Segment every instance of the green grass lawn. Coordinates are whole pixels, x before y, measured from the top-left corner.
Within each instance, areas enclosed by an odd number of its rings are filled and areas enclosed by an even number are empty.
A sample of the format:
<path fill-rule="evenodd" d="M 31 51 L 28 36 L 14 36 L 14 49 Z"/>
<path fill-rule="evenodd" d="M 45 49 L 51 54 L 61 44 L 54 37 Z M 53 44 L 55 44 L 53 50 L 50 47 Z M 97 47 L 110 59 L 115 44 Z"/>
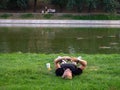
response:
<path fill-rule="evenodd" d="M 94 55 L 86 54 L 45 54 L 25 53 L 27 54 L 19 53 L 13 53 L 11 54 L 0 54 L 0 90 L 120 90 L 120 55 L 118 54 L 98 54 Z M 84 70 L 83 74 L 79 76 L 75 76 L 72 80 L 65 80 L 60 77 L 56 77 L 54 73 L 54 65 L 53 61 L 59 55 L 64 56 L 62 55 L 77 56 L 81 55 L 83 58 L 83 59 L 87 60 L 88 64 L 87 68 Z M 47 70 L 45 64 L 49 62 L 51 65 L 52 70 L 50 71 Z"/>
<path fill-rule="evenodd" d="M 120 15 L 118 14 L 91 14 L 93 13 L 89 14 L 68 14 L 70 13 L 66 14 L 62 13 L 64 14 L 61 13 L 61 14 L 54 13 L 56 14 L 48 14 L 34 13 L 1 13 L 0 15 L 0 19 L 60 19 L 67 20 L 65 19 L 70 20 L 120 20 Z"/>

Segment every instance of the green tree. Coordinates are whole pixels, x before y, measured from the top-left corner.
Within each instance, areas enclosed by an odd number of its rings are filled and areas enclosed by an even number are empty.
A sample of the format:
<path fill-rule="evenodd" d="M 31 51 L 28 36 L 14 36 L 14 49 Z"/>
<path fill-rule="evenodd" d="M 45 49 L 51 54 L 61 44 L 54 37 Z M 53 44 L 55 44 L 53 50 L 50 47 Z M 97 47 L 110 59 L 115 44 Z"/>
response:
<path fill-rule="evenodd" d="M 86 0 L 86 5 L 88 8 L 88 12 L 91 12 L 92 10 L 97 8 L 97 1 L 99 0 Z"/>
<path fill-rule="evenodd" d="M 36 12 L 37 2 L 37 0 L 34 0 L 34 10 L 32 11 Z"/>
<path fill-rule="evenodd" d="M 0 9 L 7 9 L 7 2 L 10 0 L 0 0 Z"/>
<path fill-rule="evenodd" d="M 67 9 L 65 8 L 69 9 L 73 9 L 74 7 L 77 8 L 78 12 L 81 12 L 83 8 L 87 7 L 88 8 L 88 12 L 90 12 L 97 7 L 97 2 L 100 0 L 52 0 L 52 3 L 55 5 L 59 5 L 61 9 L 62 8 L 63 8 Z M 66 6 L 67 6 L 67 7 L 66 8 Z"/>
<path fill-rule="evenodd" d="M 7 4 L 7 8 L 10 9 L 17 9 L 18 8 L 17 4 L 17 0 L 8 0 Z"/>
<path fill-rule="evenodd" d="M 26 10 L 27 9 L 29 0 L 17 0 L 17 6 L 21 9 Z"/>
<path fill-rule="evenodd" d="M 29 0 L 8 0 L 7 4 L 7 8 L 10 9 L 14 10 L 19 9 L 24 9 L 25 10 L 28 6 L 28 4 Z"/>
<path fill-rule="evenodd" d="M 74 7 L 75 5 L 76 7 L 76 0 L 68 0 L 67 5 L 68 10 L 69 9 L 73 9 Z"/>
<path fill-rule="evenodd" d="M 68 0 L 67 5 L 68 10 L 69 9 L 73 9 L 74 7 L 78 9 L 76 10 L 79 12 L 81 12 L 84 7 L 85 1 L 86 0 Z"/>
<path fill-rule="evenodd" d="M 118 1 L 116 0 L 103 0 L 103 3 L 104 7 L 103 8 L 105 12 L 115 12 L 117 7 L 119 7 L 120 5 Z"/>
<path fill-rule="evenodd" d="M 76 0 L 76 5 L 78 12 L 81 12 L 83 9 L 85 4 L 85 0 Z"/>
<path fill-rule="evenodd" d="M 57 6 L 60 6 L 58 7 L 62 10 L 61 11 L 65 8 L 66 8 L 67 2 L 70 0 L 51 0 L 51 3 Z"/>

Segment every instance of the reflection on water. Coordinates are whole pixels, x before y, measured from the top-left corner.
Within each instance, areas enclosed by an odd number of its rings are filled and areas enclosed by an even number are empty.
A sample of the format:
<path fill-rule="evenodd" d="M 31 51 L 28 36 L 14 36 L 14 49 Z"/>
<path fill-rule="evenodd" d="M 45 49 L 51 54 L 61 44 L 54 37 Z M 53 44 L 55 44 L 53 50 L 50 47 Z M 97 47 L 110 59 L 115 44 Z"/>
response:
<path fill-rule="evenodd" d="M 90 29 L 84 28 L 0 28 L 0 52 L 2 53 L 19 52 L 23 52 L 45 53 L 92 53 L 90 54 L 99 53 L 120 53 L 120 31 L 117 27 L 117 29 L 107 29 L 89 28 Z"/>

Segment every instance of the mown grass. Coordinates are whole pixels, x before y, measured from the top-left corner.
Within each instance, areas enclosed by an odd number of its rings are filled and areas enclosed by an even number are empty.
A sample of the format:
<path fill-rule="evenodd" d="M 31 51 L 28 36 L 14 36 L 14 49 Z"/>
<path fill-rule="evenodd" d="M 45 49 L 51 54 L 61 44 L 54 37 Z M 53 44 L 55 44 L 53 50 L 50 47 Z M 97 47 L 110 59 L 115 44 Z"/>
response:
<path fill-rule="evenodd" d="M 120 67 L 119 68 L 120 63 L 120 55 L 118 54 L 111 54 L 107 55 L 103 54 L 90 55 L 86 54 L 43 54 L 27 53 L 25 54 L 21 53 L 14 53 L 10 54 L 0 54 L 0 90 L 119 90 L 120 88 L 120 84 L 119 86 L 120 81 L 119 74 L 120 76 L 120 71 L 119 73 Z M 79 76 L 75 76 L 72 80 L 65 80 L 60 77 L 56 77 L 54 73 L 54 66 L 53 61 L 58 55 L 62 55 L 60 56 L 66 55 L 73 56 L 77 56 L 81 55 L 83 58 L 83 59 L 87 60 L 88 64 L 87 68 L 85 69 L 83 74 Z M 51 63 L 51 66 L 52 70 L 50 71 L 47 70 L 45 65 L 47 62 Z"/>
<path fill-rule="evenodd" d="M 2 13 L 4 14 L 0 14 L 0 18 L 9 19 L 7 18 L 16 19 L 61 19 L 65 20 L 63 19 L 74 20 L 120 20 L 120 15 L 118 14 L 56 14 L 58 13 L 52 14 L 48 14 L 34 13 L 18 13 L 20 14 L 16 13 L 17 14 L 13 13 L 14 14 L 10 13 L 4 13 L 6 14 Z"/>
<path fill-rule="evenodd" d="M 5 14 L 7 13 L 0 15 L 0 18 L 5 19 L 9 19 L 7 18 L 12 17 L 12 14 Z"/>
<path fill-rule="evenodd" d="M 94 14 L 80 15 L 74 15 L 70 14 L 72 15 L 68 14 L 64 14 L 66 15 L 62 15 L 61 18 L 64 19 L 68 19 L 81 20 L 119 20 L 120 18 L 120 16 L 119 15 L 111 14 Z"/>
<path fill-rule="evenodd" d="M 35 16 L 32 14 L 28 13 L 26 14 L 22 14 L 20 17 L 20 18 L 25 19 L 33 18 Z"/>
<path fill-rule="evenodd" d="M 42 17 L 44 17 L 44 19 L 49 19 L 54 15 L 52 14 L 46 14 Z"/>

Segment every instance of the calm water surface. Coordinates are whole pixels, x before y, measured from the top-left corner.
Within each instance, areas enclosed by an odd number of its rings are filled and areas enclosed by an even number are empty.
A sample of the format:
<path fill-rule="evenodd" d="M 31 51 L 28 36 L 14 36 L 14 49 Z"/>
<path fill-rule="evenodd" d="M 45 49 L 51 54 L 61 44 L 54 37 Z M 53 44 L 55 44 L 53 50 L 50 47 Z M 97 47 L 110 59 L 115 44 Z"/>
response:
<path fill-rule="evenodd" d="M 77 28 L 0 28 L 0 53 L 9 53 L 13 52 L 34 53 L 88 53 L 92 54 L 97 53 L 120 53 L 120 29 L 111 29 L 103 28 L 105 29 L 99 28 Z"/>

